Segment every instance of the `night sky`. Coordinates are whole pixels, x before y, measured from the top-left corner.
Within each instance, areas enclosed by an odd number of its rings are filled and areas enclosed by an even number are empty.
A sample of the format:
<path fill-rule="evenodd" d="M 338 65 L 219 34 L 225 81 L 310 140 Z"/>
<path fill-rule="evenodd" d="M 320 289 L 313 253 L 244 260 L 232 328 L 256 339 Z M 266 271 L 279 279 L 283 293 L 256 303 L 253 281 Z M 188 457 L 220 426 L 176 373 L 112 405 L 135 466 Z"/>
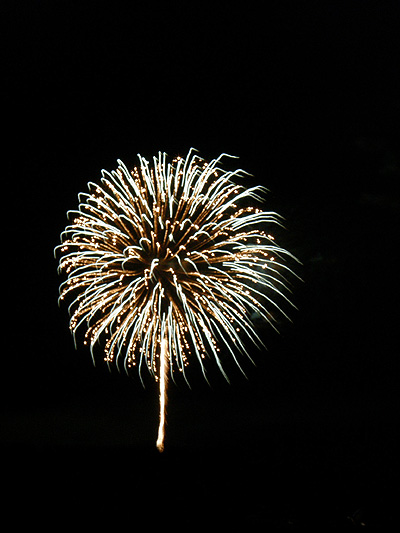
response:
<path fill-rule="evenodd" d="M 3 2 L 2 59 L 3 143 L 3 285 L 7 315 L 3 330 L 0 436 L 5 484 L 9 497 L 5 508 L 16 520 L 53 525 L 67 522 L 117 525 L 145 520 L 147 524 L 268 527 L 384 525 L 399 518 L 391 488 L 399 473 L 395 437 L 398 417 L 398 270 L 395 265 L 400 205 L 400 22 L 398 2 L 300 2 L 282 1 L 263 3 L 197 2 L 112 2 L 107 9 L 96 2 Z M 291 311 L 292 323 L 282 321 L 279 335 L 265 327 L 259 329 L 269 351 L 250 350 L 257 366 L 245 361 L 247 381 L 226 354 L 225 366 L 232 383 L 227 384 L 212 363 L 208 366 L 211 388 L 204 382 L 195 361 L 190 369 L 191 391 L 183 382 L 170 387 L 166 450 L 161 456 L 155 448 L 158 411 L 157 386 L 149 379 L 144 390 L 137 377 L 110 372 L 100 362 L 94 367 L 87 349 L 75 350 L 69 330 L 67 308 L 57 306 L 59 282 L 53 251 L 67 222 L 66 211 L 78 207 L 77 194 L 100 177 L 100 169 L 115 169 L 117 157 L 133 168 L 139 152 L 149 159 L 160 150 L 183 157 L 192 145 L 208 160 L 224 152 L 239 156 L 239 165 L 253 175 L 248 184 L 263 184 L 270 190 L 264 207 L 284 215 L 286 229 L 279 232 L 279 243 L 302 261 L 294 268 L 303 281 L 292 280 L 295 311 Z"/>

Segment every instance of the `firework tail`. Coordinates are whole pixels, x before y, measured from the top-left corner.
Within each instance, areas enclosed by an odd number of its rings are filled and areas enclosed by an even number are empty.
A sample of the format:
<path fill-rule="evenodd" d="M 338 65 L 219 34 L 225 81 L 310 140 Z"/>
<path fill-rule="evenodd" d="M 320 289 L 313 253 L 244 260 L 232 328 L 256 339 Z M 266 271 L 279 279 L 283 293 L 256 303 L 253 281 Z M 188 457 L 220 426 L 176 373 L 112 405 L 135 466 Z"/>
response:
<path fill-rule="evenodd" d="M 161 342 L 160 364 L 159 383 L 159 422 L 158 435 L 156 445 L 160 452 L 164 452 L 165 423 L 166 412 L 167 396 L 168 374 L 169 365 L 168 342 L 165 334 Z"/>

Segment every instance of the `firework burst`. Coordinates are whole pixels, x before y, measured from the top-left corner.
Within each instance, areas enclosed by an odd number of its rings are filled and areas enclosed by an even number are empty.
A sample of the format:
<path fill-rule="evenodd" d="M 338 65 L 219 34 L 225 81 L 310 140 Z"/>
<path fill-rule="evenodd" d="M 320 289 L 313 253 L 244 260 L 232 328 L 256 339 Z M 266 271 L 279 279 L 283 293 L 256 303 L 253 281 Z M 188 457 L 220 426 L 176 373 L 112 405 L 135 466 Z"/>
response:
<path fill-rule="evenodd" d="M 163 450 L 168 375 L 173 378 L 175 371 L 185 375 L 185 368 L 193 358 L 197 360 L 206 378 L 204 358 L 212 357 L 227 380 L 219 354 L 221 343 L 226 346 L 240 368 L 239 354 L 249 355 L 245 346 L 246 337 L 260 347 L 262 342 L 255 329 L 252 317 L 261 317 L 273 327 L 276 314 L 285 314 L 279 302 L 288 301 L 284 272 L 291 272 L 285 262 L 291 254 L 278 246 L 266 228 L 281 222 L 278 214 L 247 205 L 262 200 L 264 187 L 246 188 L 234 182 L 246 174 L 243 170 L 225 171 L 221 166 L 222 155 L 207 163 L 191 149 L 186 158 L 177 157 L 169 162 L 166 153 L 159 153 L 152 165 L 139 155 L 140 166 L 130 172 L 119 159 L 117 170 L 110 173 L 103 169 L 100 184 L 88 182 L 89 193 L 80 193 L 78 210 L 68 212 L 70 223 L 61 235 L 61 244 L 54 249 L 60 253 L 59 270 L 67 276 L 60 288 L 60 300 L 70 299 L 70 327 L 76 345 L 76 332 L 81 327 L 86 330 L 83 343 L 89 345 L 93 360 L 95 344 L 100 340 L 104 346 L 104 359 L 108 365 L 124 366 L 127 372 L 136 367 L 142 380 L 142 372 L 145 367 L 160 384 L 160 418 L 157 447 Z"/>

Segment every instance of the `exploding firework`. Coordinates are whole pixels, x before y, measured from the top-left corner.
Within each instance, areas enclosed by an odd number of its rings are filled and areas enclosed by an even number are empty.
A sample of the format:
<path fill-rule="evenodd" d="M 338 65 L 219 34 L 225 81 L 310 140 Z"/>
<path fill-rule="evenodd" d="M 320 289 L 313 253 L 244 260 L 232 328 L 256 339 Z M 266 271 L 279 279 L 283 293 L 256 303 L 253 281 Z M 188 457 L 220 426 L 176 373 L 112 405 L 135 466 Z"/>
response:
<path fill-rule="evenodd" d="M 159 383 L 160 399 L 160 414 L 157 447 L 163 451 L 168 377 L 179 371 L 186 378 L 185 369 L 191 360 L 197 360 L 206 378 L 205 357 L 213 358 L 224 376 L 228 378 L 222 365 L 219 346 L 225 345 L 240 368 L 239 354 L 249 356 L 245 346 L 247 338 L 259 346 L 263 345 L 253 324 L 254 317 L 262 318 L 275 328 L 276 315 L 282 314 L 286 316 L 279 302 L 288 301 L 284 272 L 291 272 L 286 263 L 291 254 L 276 244 L 273 237 L 266 228 L 280 223 L 279 215 L 248 205 L 262 202 L 264 187 L 246 188 L 235 183 L 246 174 L 243 170 L 224 171 L 221 164 L 222 155 L 207 164 L 192 148 L 186 158 L 178 157 L 170 161 L 164 152 L 153 158 L 153 166 L 139 155 L 140 166 L 130 172 L 119 159 L 117 170 L 110 173 L 103 170 L 100 184 L 88 182 L 89 193 L 79 193 L 79 210 L 67 212 L 71 223 L 61 235 L 61 244 L 54 249 L 60 253 L 59 270 L 67 276 L 60 288 L 60 301 L 70 297 L 70 328 L 76 345 L 76 332 L 81 327 L 86 330 L 83 341 L 89 348 L 94 359 L 94 346 L 99 340 L 104 346 L 104 360 L 109 365 L 123 366 L 128 373 L 135 366 L 142 380 L 142 372 L 145 367 Z"/>

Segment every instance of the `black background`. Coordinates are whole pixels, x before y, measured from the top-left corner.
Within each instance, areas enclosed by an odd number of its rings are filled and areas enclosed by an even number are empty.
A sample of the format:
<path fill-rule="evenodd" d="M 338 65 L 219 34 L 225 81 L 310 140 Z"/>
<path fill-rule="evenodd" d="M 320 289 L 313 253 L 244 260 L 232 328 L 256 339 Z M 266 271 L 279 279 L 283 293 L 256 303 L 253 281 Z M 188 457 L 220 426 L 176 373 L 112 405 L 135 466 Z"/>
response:
<path fill-rule="evenodd" d="M 154 523 L 193 525 L 301 526 L 306 524 L 352 526 L 388 524 L 397 514 L 391 488 L 398 478 L 395 432 L 397 425 L 397 271 L 394 258 L 398 241 L 400 157 L 399 11 L 397 2 L 271 2 L 266 3 L 130 2 L 101 7 L 99 2 L 3 2 L 3 158 L 3 296 L 7 315 L 3 327 L 1 443 L 9 510 L 17 521 L 56 525 L 72 519 L 93 524 Z M 149 380 L 145 390 L 137 378 L 111 373 L 99 363 L 94 369 L 88 351 L 73 348 L 66 309 L 57 307 L 58 278 L 52 252 L 66 223 L 66 211 L 77 207 L 77 193 L 100 177 L 100 168 L 113 169 L 119 157 L 131 168 L 137 163 L 137 152 L 149 158 L 160 150 L 184 156 L 192 145 L 207 159 L 225 152 L 240 156 L 239 165 L 255 176 L 249 180 L 270 188 L 265 207 L 283 214 L 287 230 L 279 233 L 279 242 L 301 259 L 296 271 L 304 282 L 294 282 L 292 324 L 281 323 L 281 335 L 265 331 L 268 352 L 251 351 L 257 366 L 245 365 L 248 381 L 227 361 L 230 386 L 209 366 L 211 388 L 203 382 L 195 363 L 191 369 L 192 391 L 181 383 L 170 388 L 166 450 L 161 456 L 154 448 L 158 411 L 156 386 Z"/>

